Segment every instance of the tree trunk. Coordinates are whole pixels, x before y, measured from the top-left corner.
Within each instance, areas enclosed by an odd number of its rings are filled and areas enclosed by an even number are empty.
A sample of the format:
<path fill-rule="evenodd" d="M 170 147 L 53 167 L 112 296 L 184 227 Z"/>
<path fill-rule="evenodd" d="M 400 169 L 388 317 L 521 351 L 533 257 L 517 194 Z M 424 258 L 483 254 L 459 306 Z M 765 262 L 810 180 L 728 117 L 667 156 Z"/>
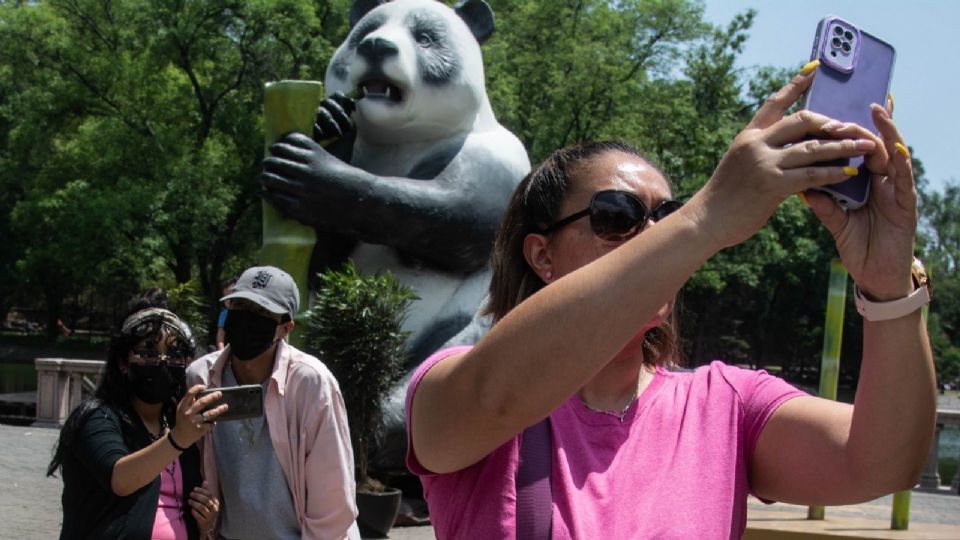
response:
<path fill-rule="evenodd" d="M 59 329 L 57 323 L 62 316 L 64 295 L 62 291 L 56 286 L 44 286 L 44 295 L 46 311 L 46 336 L 52 341 L 56 339 L 59 334 Z"/>

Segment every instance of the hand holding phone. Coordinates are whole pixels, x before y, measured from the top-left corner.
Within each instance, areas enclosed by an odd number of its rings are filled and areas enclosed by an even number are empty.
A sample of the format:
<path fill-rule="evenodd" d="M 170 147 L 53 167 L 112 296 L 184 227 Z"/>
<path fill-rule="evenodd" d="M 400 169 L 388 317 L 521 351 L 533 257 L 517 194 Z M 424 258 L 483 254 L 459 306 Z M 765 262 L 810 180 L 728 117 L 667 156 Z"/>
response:
<path fill-rule="evenodd" d="M 855 123 L 878 134 L 872 119 L 870 107 L 872 103 L 885 104 L 888 96 L 895 58 L 895 52 L 892 46 L 847 21 L 835 16 L 826 16 L 818 25 L 810 60 L 819 59 L 820 63 L 814 81 L 801 102 L 801 107 L 843 122 Z M 857 167 L 860 173 L 845 181 L 818 189 L 831 195 L 842 208 L 855 209 L 866 204 L 870 189 L 870 173 L 864 166 L 864 157 L 837 160 L 830 165 Z"/>
<path fill-rule="evenodd" d="M 217 391 L 222 394 L 221 398 L 207 407 L 204 411 L 212 409 L 224 403 L 228 405 L 228 409 L 217 417 L 215 421 L 223 421 L 236 420 L 261 416 L 263 412 L 263 404 L 262 387 L 256 384 L 251 385 L 243 385 L 230 387 L 212 388 L 200 392 L 198 399 Z"/>

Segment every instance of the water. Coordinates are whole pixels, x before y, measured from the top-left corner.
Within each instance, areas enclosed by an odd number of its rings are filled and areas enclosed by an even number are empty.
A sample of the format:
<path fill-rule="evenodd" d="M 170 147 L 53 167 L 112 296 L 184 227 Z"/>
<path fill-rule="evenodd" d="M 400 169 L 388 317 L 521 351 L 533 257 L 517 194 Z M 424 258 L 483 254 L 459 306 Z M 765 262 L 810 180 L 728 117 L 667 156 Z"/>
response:
<path fill-rule="evenodd" d="M 940 435 L 939 457 L 939 469 L 942 485 L 950 485 L 958 467 L 958 460 L 960 460 L 960 426 L 945 426 Z"/>
<path fill-rule="evenodd" d="M 37 377 L 35 368 L 32 362 L 27 363 L 13 362 L 0 362 L 0 394 L 36 391 L 37 387 Z"/>

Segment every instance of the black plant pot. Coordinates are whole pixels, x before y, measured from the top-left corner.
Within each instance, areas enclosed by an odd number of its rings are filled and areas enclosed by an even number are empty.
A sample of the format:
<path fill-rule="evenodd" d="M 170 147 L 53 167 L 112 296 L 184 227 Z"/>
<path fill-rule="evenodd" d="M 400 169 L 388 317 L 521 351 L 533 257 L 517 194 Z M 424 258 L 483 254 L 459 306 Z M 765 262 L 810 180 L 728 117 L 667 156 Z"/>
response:
<path fill-rule="evenodd" d="M 361 535 L 365 538 L 386 538 L 397 517 L 400 508 L 402 493 L 399 489 L 386 488 L 384 492 L 357 491 L 357 504 L 359 514 L 357 520 Z"/>

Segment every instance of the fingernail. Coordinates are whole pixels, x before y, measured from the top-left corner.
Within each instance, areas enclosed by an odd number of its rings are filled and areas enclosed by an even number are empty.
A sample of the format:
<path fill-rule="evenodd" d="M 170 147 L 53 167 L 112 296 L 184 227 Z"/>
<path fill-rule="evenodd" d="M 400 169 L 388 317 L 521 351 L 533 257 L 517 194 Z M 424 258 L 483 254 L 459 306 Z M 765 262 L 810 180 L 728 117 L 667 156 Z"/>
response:
<path fill-rule="evenodd" d="M 810 207 L 810 205 L 806 197 L 804 192 L 799 192 L 795 194 L 801 202 L 808 207 Z"/>
<path fill-rule="evenodd" d="M 843 167 L 843 173 L 848 176 L 856 176 L 859 172 L 857 167 L 850 166 L 847 166 Z"/>
<path fill-rule="evenodd" d="M 908 159 L 911 157 L 910 154 L 909 150 L 902 144 L 898 142 L 894 144 L 895 150 L 901 153 L 904 157 Z"/>
<path fill-rule="evenodd" d="M 802 67 L 800 71 L 800 75 L 806 75 L 811 73 L 816 70 L 819 65 L 820 65 L 820 61 L 818 59 L 809 62 Z"/>
<path fill-rule="evenodd" d="M 845 124 L 841 122 L 836 120 L 832 120 L 821 126 L 821 130 L 825 132 L 830 132 L 838 129 Z"/>
<path fill-rule="evenodd" d="M 887 96 L 890 104 L 890 106 L 892 109 L 895 105 L 894 96 L 892 92 L 889 92 Z"/>

